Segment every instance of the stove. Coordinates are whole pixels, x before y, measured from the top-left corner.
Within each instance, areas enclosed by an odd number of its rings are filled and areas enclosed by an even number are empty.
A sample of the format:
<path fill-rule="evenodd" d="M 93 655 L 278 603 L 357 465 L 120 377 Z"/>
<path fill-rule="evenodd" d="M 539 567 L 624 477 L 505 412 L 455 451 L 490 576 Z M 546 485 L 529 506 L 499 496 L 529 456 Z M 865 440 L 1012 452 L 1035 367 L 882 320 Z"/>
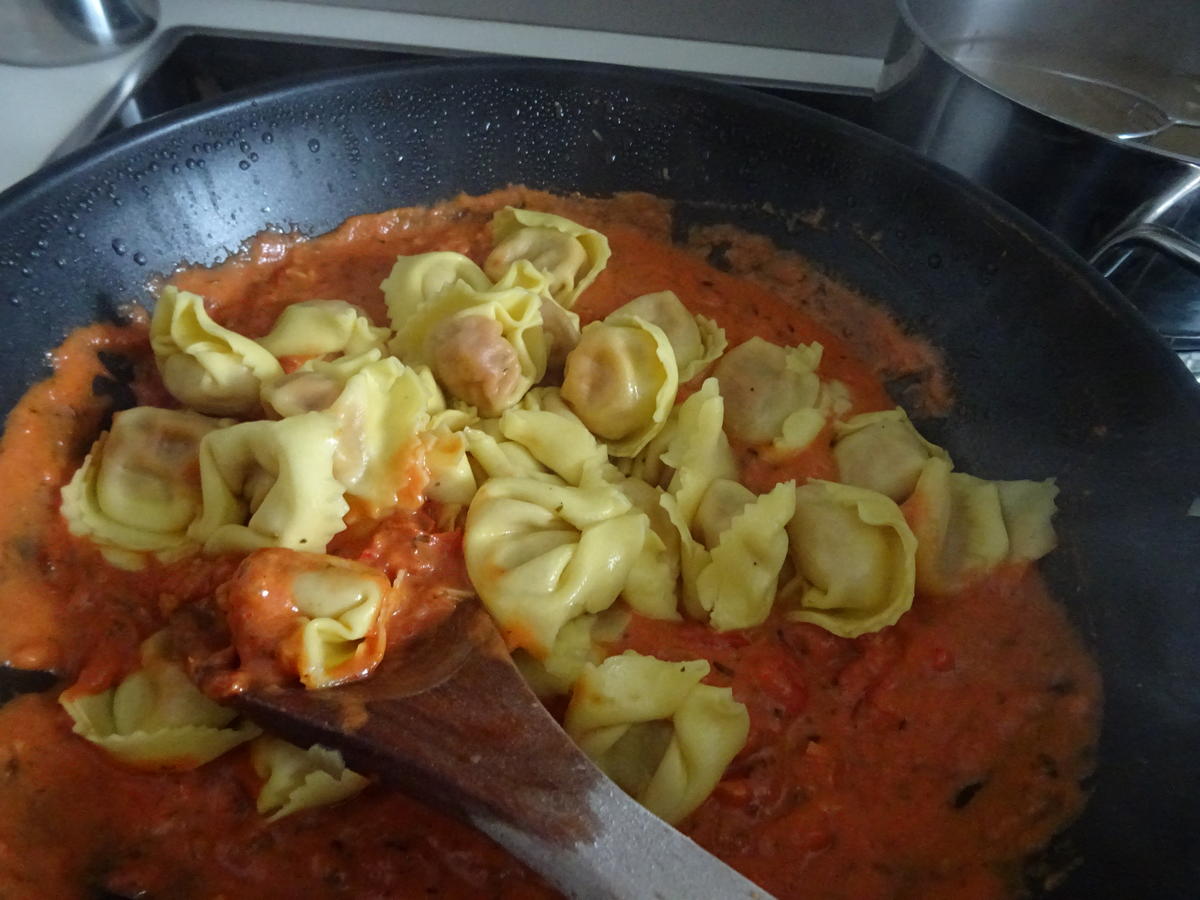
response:
<path fill-rule="evenodd" d="M 450 55 L 475 55 L 485 52 L 644 65 L 713 77 L 768 92 L 869 127 L 873 91 L 896 17 L 890 0 L 747 0 L 713 6 L 717 14 L 695 15 L 693 0 L 643 0 L 636 23 L 620 18 L 607 0 L 581 0 L 568 6 L 528 0 L 327 0 L 161 0 L 159 27 L 154 36 L 114 59 L 82 65 L 33 70 L 0 65 L 0 126 L 19 137 L 7 163 L 0 162 L 0 189 L 43 162 L 163 113 L 288 76 L 390 61 L 411 61 Z M 21 103 L 23 91 L 44 111 L 58 110 L 57 128 L 20 127 L 31 120 Z M 1179 354 L 1200 380 L 1200 351 Z M 58 91 L 57 104 L 40 102 L 43 83 Z"/>

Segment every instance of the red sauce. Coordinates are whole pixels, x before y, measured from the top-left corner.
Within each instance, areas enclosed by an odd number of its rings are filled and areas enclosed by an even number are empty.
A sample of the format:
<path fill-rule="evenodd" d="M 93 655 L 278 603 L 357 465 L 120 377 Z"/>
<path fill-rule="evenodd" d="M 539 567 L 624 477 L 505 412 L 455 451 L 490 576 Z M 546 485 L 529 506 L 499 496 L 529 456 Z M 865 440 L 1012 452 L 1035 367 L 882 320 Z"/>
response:
<path fill-rule="evenodd" d="M 710 683 L 729 686 L 751 714 L 751 737 L 712 796 L 680 827 L 779 897 L 1003 897 L 1013 895 L 1023 859 L 1046 843 L 1082 807 L 1099 717 L 1099 677 L 1066 620 L 1032 569 L 1011 568 L 952 598 L 922 597 L 894 627 L 852 641 L 775 617 L 757 628 L 720 634 L 695 623 L 663 623 L 635 616 L 612 652 L 631 648 L 663 658 L 711 660 Z M 70 720 L 49 694 L 20 697 L 0 710 L 0 897 L 88 897 L 96 888 L 147 897 L 536 897 L 553 895 L 539 879 L 473 830 L 394 792 L 374 786 L 351 800 L 267 824 L 253 809 L 258 783 L 243 747 L 190 773 L 149 774 L 124 768 L 70 731 Z M 892 406 L 881 380 L 909 375 L 921 385 L 924 409 L 945 408 L 950 396 L 935 353 L 855 296 L 757 238 L 720 228 L 698 231 L 688 248 L 669 247 L 670 209 L 655 199 L 635 194 L 604 201 L 570 200 L 516 189 L 432 207 L 357 217 L 323 238 L 260 235 L 246 254 L 220 267 L 179 272 L 171 281 L 207 297 L 218 321 L 251 335 L 263 335 L 286 304 L 316 298 L 345 299 L 387 323 L 379 285 L 398 254 L 457 249 L 480 262 L 491 245 L 487 224 L 493 210 L 512 202 L 560 213 L 607 233 L 614 257 L 576 308 L 586 323 L 643 292 L 671 289 L 694 311 L 720 320 L 733 346 L 755 335 L 784 345 L 817 340 L 825 346 L 821 375 L 847 384 L 857 413 Z M 127 327 L 93 326 L 74 333 L 55 354 L 55 375 L 31 389 L 10 416 L 0 451 L 0 617 L 0 658 L 12 665 L 53 669 L 78 691 L 101 691 L 136 666 L 138 643 L 170 620 L 207 607 L 241 562 L 237 557 L 193 558 L 132 573 L 114 569 L 87 543 L 70 537 L 58 513 L 58 495 L 101 428 L 109 401 L 91 391 L 105 351 L 128 359 L 138 402 L 171 406 L 154 369 L 143 316 Z M 457 592 L 468 590 L 459 532 L 437 530 L 438 510 L 428 507 L 377 521 L 355 509 L 327 551 L 405 578 L 404 598 L 387 623 L 388 643 L 401 642 L 450 609 Z M 800 455 L 735 446 L 744 482 L 760 493 L 781 480 L 834 476 L 827 433 Z M 705 262 L 718 245 L 728 273 Z"/>

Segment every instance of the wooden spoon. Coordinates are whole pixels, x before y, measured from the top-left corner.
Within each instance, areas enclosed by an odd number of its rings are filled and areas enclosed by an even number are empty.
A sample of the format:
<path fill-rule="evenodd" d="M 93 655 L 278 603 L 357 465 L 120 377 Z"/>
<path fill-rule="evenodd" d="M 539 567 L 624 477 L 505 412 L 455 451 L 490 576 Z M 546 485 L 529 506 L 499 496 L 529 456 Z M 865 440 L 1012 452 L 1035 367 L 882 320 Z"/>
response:
<path fill-rule="evenodd" d="M 298 687 L 262 688 L 236 695 L 237 707 L 269 730 L 304 746 L 316 742 L 339 749 L 353 769 L 371 773 L 439 809 L 449 811 L 489 836 L 572 898 L 708 898 L 769 900 L 769 895 L 632 800 L 590 762 L 524 684 L 488 614 L 475 599 L 461 602 L 447 619 L 403 648 L 390 651 L 370 678 L 344 686 L 312 691 Z"/>

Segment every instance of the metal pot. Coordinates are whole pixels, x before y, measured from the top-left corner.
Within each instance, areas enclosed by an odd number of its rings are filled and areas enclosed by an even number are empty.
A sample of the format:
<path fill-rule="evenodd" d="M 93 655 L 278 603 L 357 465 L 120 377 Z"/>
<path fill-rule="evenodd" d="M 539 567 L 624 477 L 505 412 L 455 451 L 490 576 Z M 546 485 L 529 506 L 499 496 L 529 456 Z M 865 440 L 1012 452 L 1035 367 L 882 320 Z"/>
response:
<path fill-rule="evenodd" d="M 885 61 L 873 112 L 874 127 L 957 171 L 1021 208 L 1108 274 L 1177 350 L 1200 349 L 1200 175 L 1200 43 L 1200 5 L 1184 0 L 1069 0 L 1053 4 L 1030 0 L 897 0 L 901 18 Z"/>

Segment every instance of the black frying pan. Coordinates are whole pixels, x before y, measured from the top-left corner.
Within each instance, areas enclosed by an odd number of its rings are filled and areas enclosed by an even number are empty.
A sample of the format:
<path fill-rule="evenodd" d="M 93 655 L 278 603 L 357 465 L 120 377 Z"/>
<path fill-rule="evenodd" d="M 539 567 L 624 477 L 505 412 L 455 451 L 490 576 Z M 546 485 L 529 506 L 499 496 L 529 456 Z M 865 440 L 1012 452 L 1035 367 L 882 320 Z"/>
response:
<path fill-rule="evenodd" d="M 1200 518 L 1186 515 L 1200 488 L 1200 389 L 1124 300 L 1052 237 L 1005 205 L 888 140 L 784 101 L 669 75 L 569 64 L 475 60 L 368 69 L 284 85 L 265 95 L 245 96 L 152 122 L 65 159 L 0 196 L 0 349 L 8 371 L 0 395 L 5 409 L 44 371 L 44 353 L 76 325 L 107 315 L 123 300 L 146 297 L 146 278 L 182 262 L 215 262 L 268 224 L 322 233 L 352 214 L 488 191 L 515 181 L 559 192 L 647 191 L 679 200 L 679 226 L 729 221 L 799 251 L 879 301 L 946 352 L 959 400 L 948 421 L 926 425 L 968 471 L 990 478 L 1059 477 L 1061 550 L 1047 559 L 1047 576 L 1098 653 L 1107 687 L 1106 720 L 1094 798 L 1071 838 L 1085 860 L 1059 893 L 1063 897 L 1195 897 L 1200 872 Z M 807 226 L 786 213 L 824 209 L 820 227 Z"/>

